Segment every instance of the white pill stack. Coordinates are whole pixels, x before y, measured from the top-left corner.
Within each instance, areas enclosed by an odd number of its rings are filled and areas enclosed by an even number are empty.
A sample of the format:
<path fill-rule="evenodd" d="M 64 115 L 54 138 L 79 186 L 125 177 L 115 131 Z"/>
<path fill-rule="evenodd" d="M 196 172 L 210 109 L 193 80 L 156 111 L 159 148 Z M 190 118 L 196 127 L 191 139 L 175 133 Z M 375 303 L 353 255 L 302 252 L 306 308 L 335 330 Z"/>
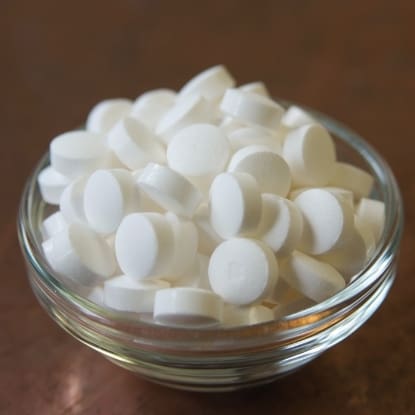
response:
<path fill-rule="evenodd" d="M 266 87 L 261 81 L 236 87 L 234 79 L 224 66 L 218 65 L 199 74 L 188 82 L 178 93 L 169 89 L 158 89 L 141 94 L 134 102 L 127 99 L 111 99 L 98 103 L 87 116 L 86 129 L 62 134 L 52 140 L 50 147 L 51 164 L 39 174 L 38 183 L 44 201 L 58 208 L 42 222 L 43 252 L 52 270 L 79 293 L 99 293 L 99 301 L 89 294 L 88 298 L 113 310 L 157 324 L 185 327 L 224 327 L 256 324 L 272 320 L 325 300 L 341 290 L 356 277 L 375 250 L 382 233 L 385 219 L 384 203 L 370 198 L 374 180 L 371 175 L 358 167 L 337 159 L 335 144 L 328 131 L 303 109 L 295 106 L 286 109 L 271 99 Z"/>

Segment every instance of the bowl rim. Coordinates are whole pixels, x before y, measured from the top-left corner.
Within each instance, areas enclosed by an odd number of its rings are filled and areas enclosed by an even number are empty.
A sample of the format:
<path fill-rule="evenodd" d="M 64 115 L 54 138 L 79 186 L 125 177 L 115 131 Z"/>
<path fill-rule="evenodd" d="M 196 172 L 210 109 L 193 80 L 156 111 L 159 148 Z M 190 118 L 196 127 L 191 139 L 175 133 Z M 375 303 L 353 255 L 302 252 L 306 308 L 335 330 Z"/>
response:
<path fill-rule="evenodd" d="M 404 216 L 402 197 L 396 180 L 388 164 L 378 152 L 360 136 L 345 125 L 318 111 L 286 100 L 277 100 L 285 106 L 296 105 L 307 111 L 328 129 L 330 133 L 357 152 L 362 156 L 380 186 L 385 205 L 386 219 L 384 229 L 376 250 L 365 266 L 344 289 L 328 299 L 292 314 L 280 317 L 275 320 L 250 326 L 194 328 L 164 326 L 140 320 L 133 320 L 121 312 L 98 305 L 78 294 L 59 280 L 44 258 L 41 248 L 40 232 L 33 220 L 33 202 L 37 189 L 37 179 L 39 172 L 49 163 L 49 152 L 45 153 L 35 167 L 26 182 L 22 194 L 19 208 L 17 225 L 20 244 L 24 257 L 45 285 L 56 294 L 77 307 L 80 311 L 84 312 L 93 320 L 106 323 L 114 322 L 127 324 L 130 329 L 137 329 L 156 337 L 171 337 L 181 339 L 186 338 L 197 342 L 211 338 L 224 341 L 237 338 L 267 338 L 271 333 L 274 338 L 283 337 L 288 333 L 292 335 L 299 334 L 306 328 L 310 330 L 320 325 L 373 285 L 392 260 L 402 237 Z"/>

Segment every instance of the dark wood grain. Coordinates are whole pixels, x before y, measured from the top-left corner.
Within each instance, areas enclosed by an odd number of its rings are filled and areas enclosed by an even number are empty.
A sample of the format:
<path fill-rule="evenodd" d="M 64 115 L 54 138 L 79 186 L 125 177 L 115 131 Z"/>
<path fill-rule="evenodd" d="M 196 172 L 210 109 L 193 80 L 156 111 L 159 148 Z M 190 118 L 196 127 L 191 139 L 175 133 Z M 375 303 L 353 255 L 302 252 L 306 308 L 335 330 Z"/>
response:
<path fill-rule="evenodd" d="M 273 413 L 290 414 L 415 414 L 415 409 L 415 259 L 415 165 L 414 160 L 415 36 L 415 3 L 410 1 L 245 1 L 212 1 L 207 2 L 142 0 L 107 2 L 73 2 L 2 0 L 0 4 L 0 89 L 1 149 L 0 259 L 1 263 L 0 312 L 0 414 L 156 414 L 173 413 L 229 414 Z M 18 200 L 25 179 L 53 136 L 82 123 L 89 108 L 100 99 L 118 96 L 134 97 L 148 89 L 160 86 L 176 88 L 198 71 L 216 63 L 225 63 L 242 83 L 259 79 L 266 82 L 273 94 L 309 105 L 345 122 L 359 132 L 385 156 L 398 178 L 406 204 L 406 221 L 398 277 L 389 297 L 372 319 L 355 334 L 294 375 L 268 386 L 238 393 L 207 395 L 170 390 L 144 381 L 114 366 L 67 335 L 51 321 L 37 303 L 28 285 L 16 238 L 15 221 Z"/>

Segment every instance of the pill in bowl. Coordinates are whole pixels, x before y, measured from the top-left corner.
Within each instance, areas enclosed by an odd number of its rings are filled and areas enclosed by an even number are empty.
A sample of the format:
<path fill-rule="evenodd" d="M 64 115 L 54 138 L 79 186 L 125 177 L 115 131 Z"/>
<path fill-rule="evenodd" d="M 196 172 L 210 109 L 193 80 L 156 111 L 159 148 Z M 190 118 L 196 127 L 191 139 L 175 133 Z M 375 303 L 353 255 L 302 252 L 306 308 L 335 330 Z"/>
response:
<path fill-rule="evenodd" d="M 21 201 L 18 231 L 32 287 L 41 304 L 63 328 L 119 365 L 159 383 L 190 390 L 230 390 L 269 382 L 299 368 L 359 328 L 383 302 L 396 275 L 396 260 L 403 224 L 402 201 L 394 176 L 381 156 L 364 140 L 344 126 L 322 114 L 285 101 L 272 99 L 262 81 L 238 86 L 226 67 L 219 65 L 199 73 L 178 91 L 158 89 L 141 94 L 136 100 L 108 99 L 92 107 L 83 129 L 63 133 L 52 139 L 49 149 L 27 182 Z"/>

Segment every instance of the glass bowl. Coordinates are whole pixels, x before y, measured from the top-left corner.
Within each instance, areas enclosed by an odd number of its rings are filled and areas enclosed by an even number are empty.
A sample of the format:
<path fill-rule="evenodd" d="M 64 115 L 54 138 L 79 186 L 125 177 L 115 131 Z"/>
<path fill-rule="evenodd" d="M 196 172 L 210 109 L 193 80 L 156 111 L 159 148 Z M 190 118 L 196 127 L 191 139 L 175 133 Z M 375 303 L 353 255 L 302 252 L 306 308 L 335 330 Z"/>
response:
<path fill-rule="evenodd" d="M 371 197 L 385 202 L 386 220 L 384 230 L 376 251 L 355 279 L 339 293 L 321 303 L 275 321 L 252 326 L 221 329 L 195 329 L 171 328 L 140 321 L 122 313 L 103 308 L 86 299 L 60 280 L 46 262 L 41 247 L 40 225 L 47 207 L 41 198 L 37 183 L 37 175 L 49 162 L 48 153 L 42 158 L 27 181 L 22 195 L 18 219 L 18 233 L 30 283 L 38 300 L 52 318 L 65 330 L 83 343 L 97 351 L 116 364 L 152 381 L 172 387 L 197 391 L 228 391 L 270 382 L 298 369 L 353 333 L 376 311 L 387 295 L 396 275 L 397 255 L 403 227 L 403 204 L 398 187 L 390 168 L 378 153 L 364 140 L 345 126 L 316 111 L 309 110 L 331 133 L 336 143 L 338 159 L 352 163 L 370 172 L 376 178 Z"/>

